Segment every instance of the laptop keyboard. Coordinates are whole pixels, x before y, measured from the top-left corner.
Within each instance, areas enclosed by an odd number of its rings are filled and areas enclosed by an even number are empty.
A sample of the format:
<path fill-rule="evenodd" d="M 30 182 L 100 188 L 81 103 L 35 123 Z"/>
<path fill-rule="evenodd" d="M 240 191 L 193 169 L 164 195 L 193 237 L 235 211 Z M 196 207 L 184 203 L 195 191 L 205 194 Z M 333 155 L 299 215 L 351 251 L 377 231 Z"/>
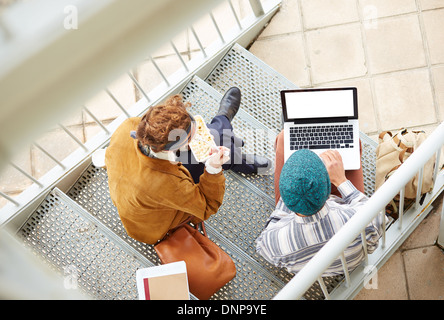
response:
<path fill-rule="evenodd" d="M 329 124 L 325 125 L 318 125 L 299 127 L 290 127 L 290 150 L 309 149 L 328 149 L 353 148 L 353 125 L 346 124 L 344 125 L 334 125 Z"/>

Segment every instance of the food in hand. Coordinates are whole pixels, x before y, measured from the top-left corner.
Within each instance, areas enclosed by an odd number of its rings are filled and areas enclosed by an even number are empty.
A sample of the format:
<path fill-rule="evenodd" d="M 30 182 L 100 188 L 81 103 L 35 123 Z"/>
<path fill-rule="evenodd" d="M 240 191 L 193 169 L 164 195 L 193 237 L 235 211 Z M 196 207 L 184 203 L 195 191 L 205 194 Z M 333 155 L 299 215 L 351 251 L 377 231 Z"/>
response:
<path fill-rule="evenodd" d="M 212 136 L 203 119 L 200 115 L 196 115 L 194 118 L 196 122 L 196 130 L 195 134 L 193 138 L 189 144 L 192 151 L 197 161 L 201 162 L 205 162 L 210 156 L 211 151 L 212 147 L 217 147 L 213 136 Z"/>

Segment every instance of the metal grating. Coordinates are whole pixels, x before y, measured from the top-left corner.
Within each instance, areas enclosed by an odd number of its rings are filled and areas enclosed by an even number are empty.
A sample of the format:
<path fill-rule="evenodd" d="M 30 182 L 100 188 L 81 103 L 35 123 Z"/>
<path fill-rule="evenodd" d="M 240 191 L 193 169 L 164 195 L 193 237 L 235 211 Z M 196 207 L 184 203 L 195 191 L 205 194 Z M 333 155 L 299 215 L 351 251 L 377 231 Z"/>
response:
<path fill-rule="evenodd" d="M 255 248 L 255 241 L 262 231 L 268 218 L 274 207 L 274 202 L 272 203 L 262 195 L 258 193 L 242 180 L 238 175 L 226 171 L 226 191 L 224 197 L 224 201 L 217 214 L 209 218 L 207 224 L 211 227 L 219 234 L 235 245 L 241 250 L 259 262 L 261 266 L 265 268 L 270 272 L 284 281 L 287 282 L 293 277 L 283 269 L 274 267 L 257 254 Z"/>
<path fill-rule="evenodd" d="M 68 193 L 68 196 L 72 198 L 75 202 L 82 206 L 86 211 L 101 222 L 105 226 L 154 264 L 159 266 L 160 262 L 153 246 L 135 240 L 128 235 L 120 219 L 116 208 L 113 204 L 110 197 L 108 185 L 108 178 L 105 170 L 91 165 L 84 173 Z"/>
<path fill-rule="evenodd" d="M 154 265 L 136 252 L 130 249 L 119 239 L 105 228 L 97 221 L 65 195 L 56 189 L 51 192 L 37 211 L 28 220 L 18 233 L 19 237 L 35 252 L 41 255 L 48 264 L 57 272 L 74 277 L 79 288 L 88 295 L 97 299 L 137 299 L 135 273 L 137 269 Z"/>
<path fill-rule="evenodd" d="M 287 89 L 295 89 L 297 86 L 285 78 L 238 44 L 236 44 L 222 60 L 207 78 L 206 81 L 219 92 L 225 92 L 229 87 L 234 86 L 239 87 L 242 93 L 242 99 L 241 108 L 260 122 L 265 126 L 273 130 L 277 134 L 282 130 L 281 113 L 280 90 Z"/>
<path fill-rule="evenodd" d="M 361 159 L 363 171 L 364 183 L 364 191 L 367 196 L 370 197 L 372 196 L 375 190 L 376 165 L 376 151 L 377 143 L 370 138 L 361 131 L 360 136 L 362 148 L 362 154 Z"/>

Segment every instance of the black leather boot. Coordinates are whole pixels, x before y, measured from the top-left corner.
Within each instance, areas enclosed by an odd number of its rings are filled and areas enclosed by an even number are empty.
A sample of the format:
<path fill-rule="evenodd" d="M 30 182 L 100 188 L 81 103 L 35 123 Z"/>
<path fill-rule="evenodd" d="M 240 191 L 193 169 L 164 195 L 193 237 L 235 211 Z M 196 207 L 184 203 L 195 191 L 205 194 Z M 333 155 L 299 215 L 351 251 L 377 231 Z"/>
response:
<path fill-rule="evenodd" d="M 216 116 L 223 115 L 227 117 L 230 123 L 236 114 L 238 112 L 241 100 L 241 94 L 240 90 L 236 87 L 231 87 L 225 94 L 222 99 L 220 103 L 220 107 Z"/>

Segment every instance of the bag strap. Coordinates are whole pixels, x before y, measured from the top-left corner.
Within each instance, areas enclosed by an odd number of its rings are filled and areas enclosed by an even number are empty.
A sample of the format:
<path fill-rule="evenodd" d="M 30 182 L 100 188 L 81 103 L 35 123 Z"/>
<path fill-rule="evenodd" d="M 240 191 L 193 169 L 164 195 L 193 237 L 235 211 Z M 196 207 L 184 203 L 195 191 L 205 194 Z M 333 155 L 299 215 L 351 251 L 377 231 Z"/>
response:
<path fill-rule="evenodd" d="M 407 149 L 403 149 L 399 154 L 399 158 L 400 164 L 395 166 L 390 170 L 387 173 L 385 177 L 385 181 L 389 178 L 391 174 L 395 171 L 402 165 L 404 161 L 404 157 L 406 152 L 410 152 L 411 153 L 413 151 L 408 151 L 412 148 L 405 148 Z"/>
<path fill-rule="evenodd" d="M 403 148 L 405 147 L 411 149 L 412 151 L 408 151 L 412 154 L 414 146 L 416 145 L 416 141 L 408 141 L 404 136 L 409 133 L 413 134 L 415 136 L 415 140 L 416 140 L 416 137 L 420 134 L 425 134 L 425 131 L 421 130 L 414 130 L 402 129 L 394 138 L 394 139 L 402 149 Z"/>
<path fill-rule="evenodd" d="M 390 131 L 384 131 L 379 134 L 379 143 L 381 143 L 384 141 L 384 137 L 389 134 L 390 138 L 388 141 L 390 141 L 390 142 L 394 148 L 401 152 L 403 149 L 407 149 L 408 147 L 402 143 L 402 142 L 398 137 L 398 133 L 399 135 L 402 131 L 399 132 L 393 136 L 393 133 Z"/>
<path fill-rule="evenodd" d="M 192 219 L 194 217 L 190 216 L 188 218 L 181 223 L 175 227 L 169 230 L 168 231 L 165 235 L 159 242 L 162 241 L 177 230 L 178 229 L 189 223 Z M 202 230 L 204 236 L 208 237 L 205 226 L 203 221 L 194 226 L 194 227 L 199 233 L 199 225 Z"/>
<path fill-rule="evenodd" d="M 379 141 L 382 141 L 385 135 L 388 134 L 391 136 L 389 137 L 393 137 L 392 133 L 389 131 L 384 131 L 380 133 L 379 136 Z"/>
<path fill-rule="evenodd" d="M 399 154 L 399 158 L 400 164 L 393 167 L 386 175 L 385 181 L 386 180 L 387 180 L 390 175 L 391 175 L 393 171 L 397 170 L 403 163 L 404 161 L 404 157 L 406 152 L 412 153 L 413 151 L 414 150 L 410 151 L 412 148 L 406 148 L 408 149 L 403 149 Z"/>
<path fill-rule="evenodd" d="M 387 181 L 387 180 L 393 173 L 395 171 L 402 165 L 400 164 L 394 167 L 388 172 L 387 173 L 385 177 L 385 181 Z"/>
<path fill-rule="evenodd" d="M 407 149 L 403 149 L 399 154 L 399 160 L 401 164 L 405 161 L 404 160 L 405 153 L 411 153 L 409 154 L 413 153 L 413 148 L 405 148 Z"/>
<path fill-rule="evenodd" d="M 162 241 L 177 230 L 178 229 L 182 227 L 186 224 L 187 224 L 192 220 L 192 216 L 189 216 L 188 218 L 181 223 L 175 227 L 168 230 L 162 239 L 161 238 L 158 242 Z"/>
<path fill-rule="evenodd" d="M 199 226 L 200 226 L 204 235 L 204 236 L 208 237 L 205 226 L 203 221 L 199 223 L 194 226 L 195 229 L 200 232 L 199 230 Z"/>
<path fill-rule="evenodd" d="M 396 134 L 393 138 L 393 140 L 397 147 L 403 149 L 408 149 L 409 147 L 404 144 L 401 139 L 400 140 Z"/>
<path fill-rule="evenodd" d="M 202 228 L 202 230 L 205 236 L 208 237 L 207 234 L 206 229 L 204 223 L 205 222 L 201 222 L 200 224 Z"/>
<path fill-rule="evenodd" d="M 387 132 L 390 136 L 392 138 L 388 140 L 391 144 L 393 148 L 400 152 L 401 152 L 405 149 L 407 149 L 407 152 L 413 153 L 413 148 L 404 143 L 405 139 L 402 139 L 404 134 L 408 133 L 407 129 L 402 129 L 394 135 L 389 131 L 385 131 L 383 132 L 379 135 L 380 143 L 382 142 L 385 135 Z"/>
<path fill-rule="evenodd" d="M 401 130 L 397 132 L 393 137 L 392 135 L 392 140 L 393 146 L 399 151 L 403 151 L 401 150 L 406 149 L 410 147 L 405 144 L 405 139 L 403 139 L 403 137 L 407 132 L 408 134 L 407 129 L 401 129 Z"/>

